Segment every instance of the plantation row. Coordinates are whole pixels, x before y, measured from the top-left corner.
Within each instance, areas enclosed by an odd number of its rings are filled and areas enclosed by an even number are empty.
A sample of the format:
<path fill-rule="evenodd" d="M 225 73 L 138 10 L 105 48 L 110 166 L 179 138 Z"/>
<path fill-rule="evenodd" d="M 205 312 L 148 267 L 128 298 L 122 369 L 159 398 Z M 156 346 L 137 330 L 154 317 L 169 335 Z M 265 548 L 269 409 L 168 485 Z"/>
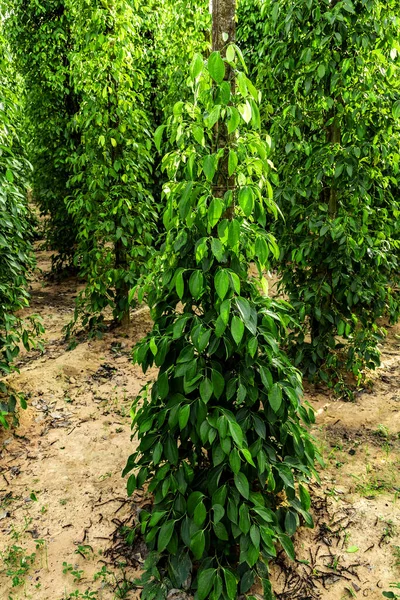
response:
<path fill-rule="evenodd" d="M 239 0 L 214 0 L 210 16 L 208 1 L 48 0 L 44 6 L 33 0 L 2 1 L 0 136 L 1 222 L 2 373 L 9 373 L 21 342 L 28 348 L 38 340 L 39 322 L 24 323 L 14 312 L 28 303 L 27 276 L 33 265 L 31 241 L 36 224 L 26 200 L 27 185 L 45 218 L 47 243 L 54 251 L 54 269 L 74 264 L 85 283 L 68 334 L 78 326 L 101 329 L 107 306 L 116 321 L 128 326 L 130 308 L 145 300 L 155 321 L 152 332 L 135 348 L 135 360 L 145 371 L 154 364 L 159 368 L 158 380 L 138 397 L 133 424 L 140 446 L 127 462 L 128 494 L 145 485 L 155 498 L 152 511 L 141 511 L 141 531 L 150 549 L 142 598 L 165 598 L 170 588 L 196 590 L 198 600 L 238 597 L 261 579 L 266 599 L 272 596 L 267 569 L 279 542 L 290 557 L 295 555 L 290 537 L 301 523 L 312 526 L 307 482 L 316 475 L 314 463 L 319 456 L 306 429 L 314 420 L 313 410 L 301 403 L 303 374 L 347 396 L 379 362 L 378 344 L 384 334 L 381 322 L 398 320 L 400 83 L 399 70 L 400 34 L 398 0 Z M 289 302 L 269 297 L 265 272 L 274 268 Z M 6 403 L 3 423 L 17 401 L 2 383 Z"/>

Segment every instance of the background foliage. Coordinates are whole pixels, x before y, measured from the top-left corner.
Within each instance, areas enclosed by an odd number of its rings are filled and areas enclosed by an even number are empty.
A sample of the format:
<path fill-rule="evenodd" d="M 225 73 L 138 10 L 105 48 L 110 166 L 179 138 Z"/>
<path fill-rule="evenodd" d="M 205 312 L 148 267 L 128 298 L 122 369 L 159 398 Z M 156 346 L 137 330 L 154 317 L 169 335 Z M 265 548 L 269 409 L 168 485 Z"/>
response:
<path fill-rule="evenodd" d="M 152 174 L 151 139 L 150 125 L 143 92 L 144 77 L 140 39 L 141 18 L 135 12 L 136 4 L 121 0 L 108 5 L 89 0 L 71 0 L 69 6 L 73 27 L 74 50 L 71 56 L 72 79 L 75 93 L 80 99 L 80 109 L 74 116 L 73 126 L 80 140 L 79 146 L 69 161 L 74 173 L 69 181 L 72 191 L 68 204 L 69 211 L 74 216 L 78 230 L 78 245 L 75 259 L 87 284 L 79 305 L 88 315 L 99 315 L 105 306 L 111 306 L 115 318 L 120 321 L 128 318 L 130 301 L 129 292 L 148 256 L 153 239 L 156 210 L 150 190 Z"/>
<path fill-rule="evenodd" d="M 378 320 L 384 315 L 398 319 L 398 269 L 399 225 L 398 182 L 400 107 L 398 67 L 399 37 L 399 1 L 366 0 L 331 2 L 327 0 L 265 1 L 242 2 L 240 36 L 250 47 L 249 57 L 264 95 L 263 115 L 276 146 L 274 157 L 279 176 L 277 201 L 285 217 L 276 230 L 282 250 L 278 268 L 282 276 L 283 287 L 295 309 L 300 324 L 291 335 L 293 355 L 308 374 L 333 383 L 341 379 L 340 370 L 343 365 L 359 379 L 365 366 L 372 367 L 380 362 L 377 344 L 382 333 Z"/>
<path fill-rule="evenodd" d="M 34 197 L 44 215 L 48 217 L 46 221 L 46 236 L 50 248 L 58 251 L 55 257 L 56 267 L 72 260 L 76 236 L 76 227 L 67 209 L 65 200 L 68 193 L 67 184 L 72 172 L 67 159 L 78 143 L 70 128 L 71 119 L 78 109 L 79 101 L 72 88 L 69 55 L 72 46 L 71 33 L 71 22 L 63 0 L 51 0 L 41 3 L 31 0 L 10 0 L 4 5 L 7 10 L 6 15 L 5 30 L 13 52 L 14 63 L 24 79 L 26 100 L 25 111 L 26 120 L 24 136 L 28 144 L 29 159 L 33 166 L 33 171 L 30 177 Z"/>
<path fill-rule="evenodd" d="M 21 343 L 29 350 L 35 343 L 35 334 L 41 327 L 34 319 L 24 320 L 14 312 L 28 306 L 27 275 L 34 264 L 31 242 L 32 233 L 30 216 L 28 211 L 26 197 L 29 164 L 26 160 L 20 140 L 19 128 L 23 122 L 21 100 L 21 84 L 12 65 L 9 49 L 0 30 L 0 424 L 7 426 L 7 414 L 14 412 L 18 398 L 25 404 L 23 397 L 9 389 L 4 378 L 15 369 L 14 362 L 20 351 Z"/>

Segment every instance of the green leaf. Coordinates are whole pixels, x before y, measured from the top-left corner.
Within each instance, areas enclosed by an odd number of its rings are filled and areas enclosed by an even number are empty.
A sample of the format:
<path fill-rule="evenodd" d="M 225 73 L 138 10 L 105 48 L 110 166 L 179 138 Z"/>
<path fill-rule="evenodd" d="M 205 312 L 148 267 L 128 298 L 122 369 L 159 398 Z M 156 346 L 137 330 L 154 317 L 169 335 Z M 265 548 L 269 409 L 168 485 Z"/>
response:
<path fill-rule="evenodd" d="M 253 98 L 250 98 L 251 114 L 252 126 L 253 124 L 254 129 L 261 129 L 261 123 L 259 107 Z"/>
<path fill-rule="evenodd" d="M 212 78 L 216 83 L 220 83 L 224 80 L 225 74 L 225 64 L 219 52 L 215 51 L 211 53 L 211 54 L 208 60 L 208 70 Z"/>
<path fill-rule="evenodd" d="M 152 456 L 154 464 L 157 465 L 160 461 L 163 451 L 163 447 L 161 443 L 159 441 L 155 446 L 153 452 L 153 456 Z"/>
<path fill-rule="evenodd" d="M 286 512 L 285 521 L 285 530 L 288 535 L 291 536 L 296 532 L 297 526 L 297 522 L 295 514 L 291 511 Z"/>
<path fill-rule="evenodd" d="M 11 170 L 7 169 L 6 172 L 6 179 L 11 183 L 15 182 L 14 181 L 14 176 Z"/>
<path fill-rule="evenodd" d="M 202 127 L 197 126 L 193 128 L 193 136 L 198 143 L 203 146 L 205 145 L 205 138 L 204 131 Z"/>
<path fill-rule="evenodd" d="M 282 391 L 280 387 L 276 382 L 272 387 L 268 394 L 268 399 L 271 406 L 274 412 L 278 412 L 282 402 Z"/>
<path fill-rule="evenodd" d="M 237 581 L 235 575 L 229 570 L 225 568 L 223 568 L 225 583 L 227 594 L 229 600 L 234 600 L 237 596 Z"/>
<path fill-rule="evenodd" d="M 226 58 L 228 62 L 233 63 L 235 59 L 235 49 L 233 45 L 231 44 L 227 47 L 226 52 Z"/>
<path fill-rule="evenodd" d="M 149 522 L 149 526 L 151 527 L 154 527 L 162 518 L 166 513 L 166 511 L 157 511 L 153 513 L 152 514 Z"/>
<path fill-rule="evenodd" d="M 196 53 L 193 58 L 190 69 L 190 73 L 192 80 L 195 80 L 201 73 L 203 69 L 203 59 L 201 55 L 197 53 Z"/>
<path fill-rule="evenodd" d="M 246 122 L 246 124 L 250 123 L 250 122 L 252 118 L 252 109 L 250 103 L 247 101 L 246 103 L 239 105 L 238 109 L 240 114 L 245 122 Z"/>
<path fill-rule="evenodd" d="M 127 486 L 127 492 L 128 496 L 131 496 L 135 490 L 136 488 L 136 477 L 133 473 L 128 479 Z"/>
<path fill-rule="evenodd" d="M 175 283 L 175 287 L 179 298 L 182 299 L 184 294 L 184 289 L 183 270 L 179 271 L 176 277 Z"/>
<path fill-rule="evenodd" d="M 240 226 L 239 222 L 235 219 L 229 223 L 228 234 L 228 244 L 230 248 L 234 249 L 238 244 L 240 240 Z"/>
<path fill-rule="evenodd" d="M 246 504 L 242 503 L 239 509 L 239 527 L 244 534 L 248 534 L 250 530 L 251 526 L 251 524 L 249 514 L 249 510 Z"/>
<path fill-rule="evenodd" d="M 244 333 L 244 324 L 242 320 L 238 317 L 236 315 L 232 317 L 231 328 L 231 332 L 234 340 L 237 345 L 239 345 L 243 337 Z"/>
<path fill-rule="evenodd" d="M 284 534 L 280 534 L 279 536 L 279 540 L 288 557 L 292 560 L 295 560 L 295 553 L 293 544 L 291 540 L 288 536 Z"/>
<path fill-rule="evenodd" d="M 204 119 L 207 128 L 209 129 L 213 128 L 215 124 L 216 124 L 220 117 L 221 107 L 220 105 L 216 105 Z"/>
<path fill-rule="evenodd" d="M 224 206 L 223 202 L 218 198 L 214 198 L 210 203 L 208 210 L 208 220 L 210 228 L 214 228 L 218 222 L 223 212 Z"/>
<path fill-rule="evenodd" d="M 311 505 L 311 500 L 310 495 L 308 491 L 304 486 L 300 484 L 299 487 L 300 496 L 301 504 L 304 510 L 308 511 L 310 509 Z"/>
<path fill-rule="evenodd" d="M 157 545 L 158 552 L 163 552 L 166 548 L 171 540 L 174 529 L 175 523 L 172 519 L 163 524 L 160 529 L 158 537 L 158 547 Z"/>
<path fill-rule="evenodd" d="M 229 320 L 231 305 L 231 301 L 228 299 L 222 302 L 220 306 L 220 317 L 226 326 Z"/>
<path fill-rule="evenodd" d="M 324 77 L 326 70 L 324 65 L 322 64 L 321 63 L 318 67 L 317 72 L 319 78 L 322 79 Z"/>
<path fill-rule="evenodd" d="M 193 298 L 197 300 L 200 296 L 203 290 L 204 278 L 202 272 L 199 270 L 195 270 L 192 274 L 189 280 L 189 288 Z"/>
<path fill-rule="evenodd" d="M 222 395 L 225 385 L 225 381 L 223 376 L 218 371 L 214 370 L 212 370 L 212 380 L 213 390 L 214 394 L 217 399 Z"/>
<path fill-rule="evenodd" d="M 235 171 L 238 164 L 238 159 L 237 154 L 234 150 L 230 150 L 229 152 L 228 163 L 228 172 L 229 176 L 233 176 L 232 175 Z"/>
<path fill-rule="evenodd" d="M 252 587 L 254 583 L 255 579 L 255 573 L 253 570 L 249 570 L 244 573 L 241 579 L 240 586 L 240 590 L 241 594 L 246 594 Z M 245 597 L 249 600 L 256 600 L 258 599 L 254 596 L 247 596 Z M 265 590 L 264 592 L 264 597 L 267 598 L 269 597 L 265 594 Z"/>
<path fill-rule="evenodd" d="M 396 119 L 400 119 L 400 100 L 398 100 L 393 104 L 392 111 L 393 117 Z"/>
<path fill-rule="evenodd" d="M 225 513 L 225 510 L 222 505 L 218 504 L 214 504 L 213 506 L 214 518 L 213 517 L 214 524 L 217 524 L 223 517 Z"/>
<path fill-rule="evenodd" d="M 229 135 L 233 133 L 237 128 L 240 122 L 240 115 L 238 111 L 235 107 L 231 107 L 229 108 L 230 112 L 230 117 L 228 120 L 227 125 L 228 133 Z"/>
<path fill-rule="evenodd" d="M 234 421 L 230 420 L 229 421 L 229 429 L 232 437 L 236 445 L 241 449 L 243 446 L 244 438 L 242 429 L 238 423 Z"/>
<path fill-rule="evenodd" d="M 156 130 L 154 134 L 154 139 L 155 145 L 159 153 L 161 150 L 161 144 L 163 133 L 166 127 L 165 125 L 160 125 Z"/>
<path fill-rule="evenodd" d="M 241 290 L 240 280 L 237 274 L 232 271 L 230 271 L 229 276 L 230 274 L 230 278 L 231 284 L 236 294 L 240 295 L 240 288 Z"/>
<path fill-rule="evenodd" d="M 242 472 L 238 472 L 240 473 L 234 474 L 234 482 L 237 489 L 240 493 L 245 499 L 249 499 L 250 491 L 249 487 L 249 483 L 244 473 Z"/>
<path fill-rule="evenodd" d="M 169 391 L 168 374 L 169 373 L 165 372 L 161 374 L 160 374 L 157 380 L 157 384 L 158 390 L 159 395 L 162 400 L 167 396 Z"/>
<path fill-rule="evenodd" d="M 208 155 L 204 158 L 203 165 L 203 169 L 205 176 L 206 174 L 207 181 L 211 182 L 213 180 L 216 170 L 217 163 L 215 155 Z"/>
<path fill-rule="evenodd" d="M 239 91 L 243 97 L 246 97 L 248 93 L 247 84 L 247 79 L 246 75 L 242 72 L 239 72 L 237 76 L 237 84 Z"/>
<path fill-rule="evenodd" d="M 239 205 L 242 209 L 246 217 L 248 217 L 252 214 L 254 207 L 254 199 L 252 190 L 249 186 L 245 186 L 240 189 L 238 200 Z"/>
<path fill-rule="evenodd" d="M 251 527 L 250 533 L 250 537 L 254 547 L 258 549 L 260 546 L 260 531 L 258 526 L 254 524 Z"/>
<path fill-rule="evenodd" d="M 253 458 L 249 450 L 245 448 L 244 447 L 241 451 L 246 461 L 250 464 L 255 467 L 255 462 L 254 464 Z"/>
<path fill-rule="evenodd" d="M 195 524 L 199 527 L 203 524 L 206 519 L 207 513 L 207 511 L 203 502 L 199 502 L 194 511 L 193 519 Z"/>
<path fill-rule="evenodd" d="M 263 267 L 264 266 L 268 263 L 267 262 L 269 254 L 268 247 L 267 243 L 263 236 L 258 236 L 256 240 L 255 246 L 255 250 L 257 257 Z"/>
<path fill-rule="evenodd" d="M 211 248 L 212 252 L 216 259 L 220 262 L 223 260 L 224 254 L 224 248 L 221 242 L 218 238 L 212 238 L 211 241 Z"/>
<path fill-rule="evenodd" d="M 201 571 L 198 577 L 198 581 L 197 596 L 198 600 L 204 600 L 209 594 L 214 584 L 216 578 L 217 572 L 215 568 L 209 568 Z"/>
<path fill-rule="evenodd" d="M 194 533 L 190 543 L 190 547 L 196 559 L 199 561 L 202 556 L 205 548 L 205 537 L 204 532 L 205 531 L 201 530 Z"/>
<path fill-rule="evenodd" d="M 204 494 L 198 491 L 194 492 L 192 492 L 189 496 L 187 503 L 187 508 L 189 515 L 193 514 L 196 507 L 200 501 L 204 498 Z"/>
<path fill-rule="evenodd" d="M 348 553 L 354 553 L 358 552 L 359 548 L 356 546 L 351 546 L 346 549 L 347 554 Z"/>
<path fill-rule="evenodd" d="M 240 470 L 241 465 L 241 461 L 239 453 L 235 447 L 231 452 L 229 456 L 229 463 L 233 473 L 238 474 Z"/>
<path fill-rule="evenodd" d="M 229 536 L 225 526 L 224 527 L 223 523 L 219 522 L 213 527 L 215 533 L 218 538 L 219 539 L 223 541 L 229 541 Z"/>
<path fill-rule="evenodd" d="M 199 387 L 200 395 L 201 398 L 203 402 L 207 403 L 211 397 L 213 392 L 213 386 L 211 381 L 209 378 L 205 377 L 201 382 Z"/>
<path fill-rule="evenodd" d="M 223 300 L 228 292 L 229 286 L 229 275 L 226 270 L 221 269 L 217 271 L 215 276 L 214 281 L 215 288 L 219 297 Z"/>
<path fill-rule="evenodd" d="M 179 425 L 181 430 L 184 429 L 188 422 L 190 415 L 190 405 L 185 405 L 180 408 L 179 413 Z"/>

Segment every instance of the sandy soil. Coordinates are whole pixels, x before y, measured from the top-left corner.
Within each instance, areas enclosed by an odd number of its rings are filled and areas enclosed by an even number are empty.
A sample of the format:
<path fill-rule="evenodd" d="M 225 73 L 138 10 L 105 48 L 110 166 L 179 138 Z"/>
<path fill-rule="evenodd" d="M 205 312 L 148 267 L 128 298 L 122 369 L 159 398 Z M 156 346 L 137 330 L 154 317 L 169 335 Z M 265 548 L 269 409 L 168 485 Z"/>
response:
<path fill-rule="evenodd" d="M 118 557 L 120 538 L 115 532 L 147 500 L 139 495 L 128 500 L 121 472 L 135 444 L 130 438 L 130 403 L 148 378 L 129 362 L 131 346 L 151 327 L 148 311 L 142 308 L 133 317 L 129 333 L 117 330 L 107 332 L 102 339 L 84 341 L 69 352 L 61 331 L 72 316 L 79 284 L 75 278 L 52 281 L 47 276 L 50 270 L 49 253 L 38 251 L 38 272 L 32 284 L 31 312 L 40 314 L 46 328 L 45 354 L 33 353 L 21 358 L 20 373 L 11 377 L 12 384 L 29 396 L 29 408 L 20 414 L 20 427 L 14 432 L 0 430 L 0 599 L 15 600 L 29 598 L 37 600 L 137 598 L 137 593 L 123 580 L 132 578 L 142 561 L 142 550 L 136 546 L 132 550 L 129 569 L 122 566 L 127 555 Z M 375 389 L 358 394 L 355 403 L 343 402 L 313 388 L 308 389 L 306 397 L 317 411 L 317 423 L 313 432 L 321 446 L 326 466 L 313 490 L 316 528 L 312 530 L 303 529 L 295 536 L 299 562 L 290 565 L 281 553 L 271 570 L 274 587 L 279 600 L 303 600 L 317 598 L 328 600 L 356 597 L 379 600 L 391 582 L 400 581 L 400 448 L 400 328 L 392 328 L 383 347 L 382 367 L 373 376 Z"/>

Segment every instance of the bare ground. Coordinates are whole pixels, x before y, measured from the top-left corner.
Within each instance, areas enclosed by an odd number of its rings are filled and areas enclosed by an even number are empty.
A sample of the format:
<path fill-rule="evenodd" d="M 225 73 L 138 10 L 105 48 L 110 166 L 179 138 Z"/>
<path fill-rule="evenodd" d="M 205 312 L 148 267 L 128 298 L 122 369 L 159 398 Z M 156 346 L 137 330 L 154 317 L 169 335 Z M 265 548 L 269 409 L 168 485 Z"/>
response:
<path fill-rule="evenodd" d="M 12 384 L 29 396 L 29 408 L 20 414 L 20 427 L 14 431 L 0 431 L 0 599 L 60 600 L 70 598 L 94 598 L 100 600 L 139 597 L 126 581 L 139 572 L 144 552 L 139 544 L 128 550 L 116 532 L 126 519 L 135 520 L 138 509 L 147 499 L 140 495 L 128 500 L 121 472 L 136 443 L 130 439 L 130 403 L 148 378 L 130 363 L 130 347 L 152 327 L 148 311 L 142 308 L 134 315 L 129 333 L 109 330 L 102 339 L 84 341 L 69 351 L 61 331 L 72 316 L 79 284 L 75 278 L 52 281 L 47 277 L 50 269 L 49 253 L 38 251 L 38 272 L 32 284 L 31 312 L 40 314 L 46 328 L 46 352 L 22 356 L 19 374 L 10 377 Z M 358 394 L 354 403 L 338 401 L 324 392 L 309 387 L 305 396 L 317 411 L 317 423 L 313 432 L 321 447 L 326 466 L 313 490 L 315 530 L 302 529 L 296 536 L 298 562 L 290 564 L 281 553 L 271 569 L 274 588 L 279 600 L 339 600 L 352 597 L 379 600 L 391 582 L 400 581 L 400 334 L 400 327 L 391 329 L 383 347 L 382 366 L 373 376 L 374 389 Z"/>

